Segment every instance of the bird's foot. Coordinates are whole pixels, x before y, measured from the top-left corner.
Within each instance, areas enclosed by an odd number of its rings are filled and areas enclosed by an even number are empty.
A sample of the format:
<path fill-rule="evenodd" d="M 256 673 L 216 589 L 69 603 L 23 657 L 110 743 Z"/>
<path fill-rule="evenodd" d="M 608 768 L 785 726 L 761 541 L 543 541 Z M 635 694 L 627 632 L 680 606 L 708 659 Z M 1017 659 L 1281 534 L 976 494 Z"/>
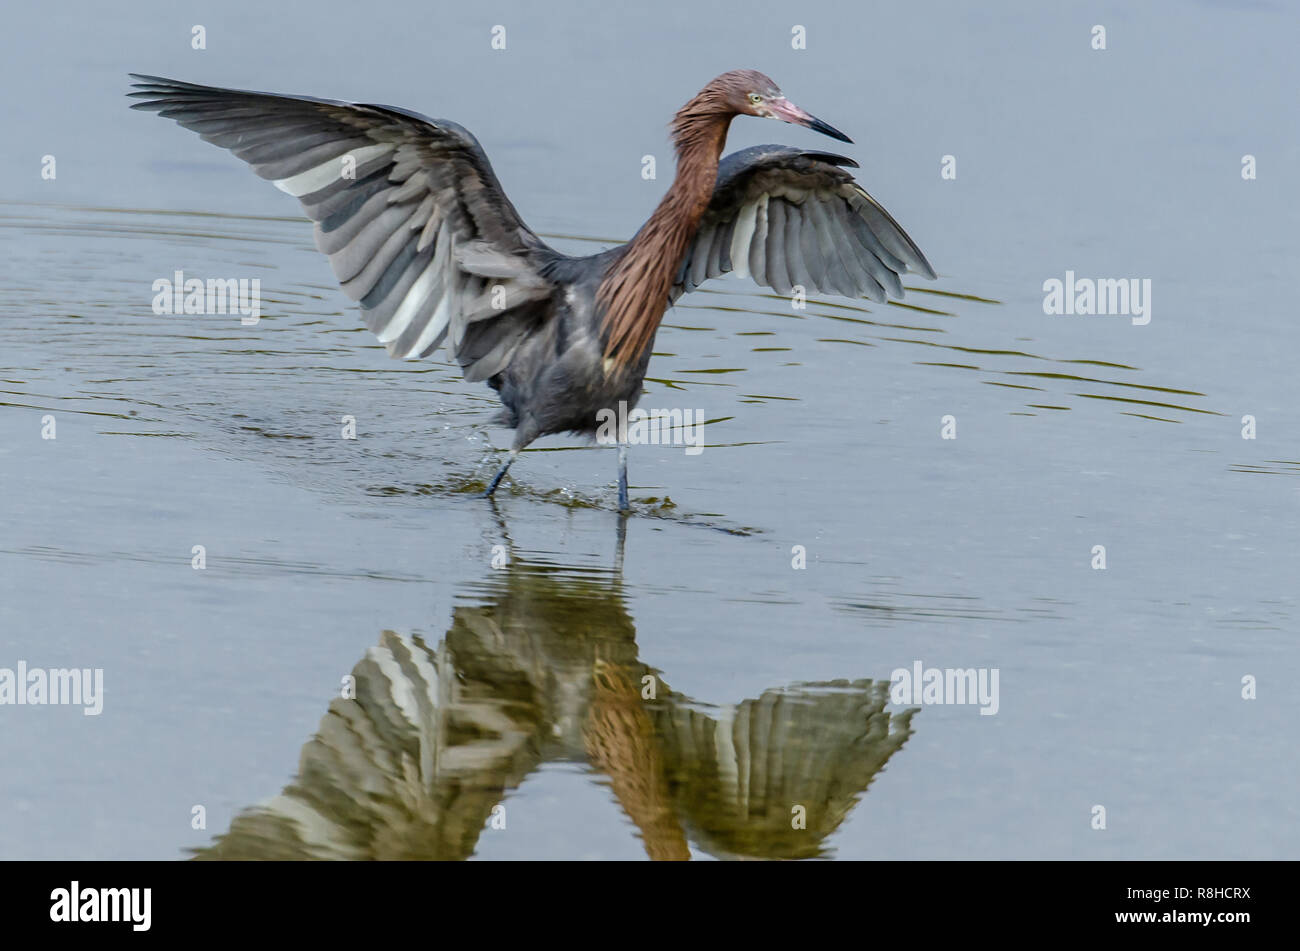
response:
<path fill-rule="evenodd" d="M 494 476 L 483 493 L 479 498 L 489 498 L 493 496 L 498 486 L 506 474 L 517 455 L 516 451 L 511 451 L 508 459 L 501 467 Z"/>
<path fill-rule="evenodd" d="M 627 448 L 625 444 L 620 444 L 618 455 L 619 472 L 618 487 L 618 506 L 620 512 L 627 512 L 630 507 L 628 495 L 627 456 Z"/>

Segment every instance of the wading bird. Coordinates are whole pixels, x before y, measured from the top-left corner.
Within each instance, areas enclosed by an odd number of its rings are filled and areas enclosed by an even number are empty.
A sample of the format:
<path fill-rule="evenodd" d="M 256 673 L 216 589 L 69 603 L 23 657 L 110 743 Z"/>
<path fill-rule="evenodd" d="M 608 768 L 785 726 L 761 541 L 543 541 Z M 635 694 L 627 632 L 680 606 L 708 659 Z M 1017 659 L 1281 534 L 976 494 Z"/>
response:
<path fill-rule="evenodd" d="M 676 179 L 650 217 L 629 243 L 579 258 L 556 252 L 525 225 L 502 189 L 479 142 L 462 125 L 393 107 L 209 87 L 134 73 L 133 108 L 155 111 L 232 153 L 300 202 L 345 294 L 359 302 L 367 326 L 396 358 L 426 358 L 444 343 L 469 382 L 485 381 L 497 391 L 505 408 L 498 421 L 515 428 L 512 449 L 485 491 L 491 496 L 520 451 L 541 435 L 565 432 L 593 436 L 601 418 L 636 407 L 657 330 L 667 307 L 707 279 L 732 271 L 788 295 L 794 287 L 878 301 L 904 296 L 900 275 L 912 271 L 934 279 L 934 270 L 904 230 L 842 167 L 859 167 L 843 155 L 763 144 L 720 158 L 730 122 L 737 115 L 777 118 L 850 143 L 849 137 L 790 102 L 767 76 L 752 70 L 734 70 L 712 80 L 677 113 L 670 127 L 678 159 Z M 619 445 L 619 509 L 628 509 L 626 445 Z"/>

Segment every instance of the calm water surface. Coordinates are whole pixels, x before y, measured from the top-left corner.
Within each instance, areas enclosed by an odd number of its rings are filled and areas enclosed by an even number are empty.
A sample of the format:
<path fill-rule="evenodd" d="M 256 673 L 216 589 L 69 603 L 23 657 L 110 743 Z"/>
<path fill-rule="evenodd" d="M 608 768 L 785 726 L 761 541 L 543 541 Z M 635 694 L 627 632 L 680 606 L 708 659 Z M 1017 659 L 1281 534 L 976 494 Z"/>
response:
<path fill-rule="evenodd" d="M 9 9 L 0 76 L 13 91 L 0 219 L 0 666 L 103 667 L 104 711 L 0 706 L 0 857 L 676 858 L 1293 857 L 1300 853 L 1296 755 L 1300 472 L 1294 293 L 1300 213 L 1293 8 L 1271 3 L 980 5 L 755 4 L 745 18 L 684 3 L 638 8 L 393 4 L 391 17 L 302 16 L 243 1 L 198 13 L 157 2 L 110 13 L 90 2 Z M 395 104 L 461 121 L 478 135 L 522 216 L 560 250 L 589 254 L 633 233 L 671 178 L 665 122 L 711 76 L 742 64 L 768 72 L 794 100 L 856 138 L 844 147 L 791 126 L 738 119 L 728 150 L 768 140 L 844 152 L 941 273 L 894 305 L 814 298 L 803 311 L 745 280 L 716 280 L 666 316 L 642 405 L 699 409 L 708 421 L 704 453 L 640 446 L 631 452 L 633 515 L 615 513 L 615 453 L 552 436 L 523 457 L 494 505 L 475 499 L 509 435 L 489 425 L 496 399 L 445 360 L 390 361 L 337 287 L 294 202 L 191 133 L 125 107 L 128 69 L 217 84 Z M 1044 315 L 1042 283 L 1066 274 L 1152 279 L 1152 320 Z M 151 283 L 174 273 L 261 279 L 263 318 L 154 315 Z M 891 703 L 890 673 L 915 664 L 999 671 L 999 709 Z M 1092 24 L 1108 26 L 1108 50 L 1089 49 Z M 790 50 L 792 24 L 807 26 L 809 49 Z M 659 180 L 641 179 L 642 155 L 658 156 Z M 488 48 L 495 23 L 507 26 L 508 50 Z M 207 27 L 207 50 L 189 48 L 193 23 Z M 957 179 L 940 179 L 941 156 L 956 156 Z M 1244 154 L 1257 157 L 1258 179 L 1242 181 Z M 341 417 L 355 417 L 358 439 L 340 439 Z M 40 177 L 44 154 L 57 157 L 57 179 Z"/>

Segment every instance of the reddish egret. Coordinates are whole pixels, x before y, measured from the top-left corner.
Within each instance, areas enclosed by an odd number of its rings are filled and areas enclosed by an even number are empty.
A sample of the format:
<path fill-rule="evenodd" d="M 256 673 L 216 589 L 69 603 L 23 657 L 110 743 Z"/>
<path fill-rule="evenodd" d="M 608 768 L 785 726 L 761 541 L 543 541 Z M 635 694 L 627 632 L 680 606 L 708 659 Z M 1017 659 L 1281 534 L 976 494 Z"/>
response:
<path fill-rule="evenodd" d="M 737 114 L 780 119 L 850 143 L 849 137 L 790 102 L 767 76 L 752 70 L 734 70 L 716 78 L 678 112 L 671 126 L 677 157 L 676 180 L 630 243 L 579 258 L 554 251 L 526 226 L 506 196 L 477 139 L 459 124 L 392 107 L 216 88 L 136 74 L 133 108 L 157 111 L 249 163 L 257 174 L 299 199 L 346 295 L 359 302 L 366 323 L 394 358 L 427 357 L 444 343 L 468 381 L 488 381 L 506 407 L 498 420 L 516 429 L 511 450 L 484 493 L 491 496 L 521 449 L 542 435 L 565 432 L 592 436 L 607 413 L 636 407 L 656 333 L 667 307 L 706 280 L 732 270 L 787 295 L 795 288 L 877 300 L 904 296 L 900 275 L 912 271 L 934 279 L 934 270 L 904 230 L 842 167 L 859 167 L 847 157 L 777 145 L 756 146 L 720 159 L 730 122 Z M 619 445 L 619 509 L 628 509 L 626 445 Z"/>

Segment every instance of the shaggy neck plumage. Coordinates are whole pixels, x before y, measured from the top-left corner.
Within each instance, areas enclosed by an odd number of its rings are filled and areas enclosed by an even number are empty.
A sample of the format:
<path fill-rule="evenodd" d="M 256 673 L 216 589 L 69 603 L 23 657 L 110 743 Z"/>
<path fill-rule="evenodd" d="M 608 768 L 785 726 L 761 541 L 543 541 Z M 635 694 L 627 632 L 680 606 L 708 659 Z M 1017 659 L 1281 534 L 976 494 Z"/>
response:
<path fill-rule="evenodd" d="M 671 126 L 678 159 L 676 176 L 669 190 L 601 284 L 597 297 L 606 310 L 603 326 L 606 333 L 605 357 L 622 366 L 635 364 L 650 346 L 668 303 L 669 292 L 686 251 L 696 234 L 700 221 L 710 201 L 716 181 L 718 163 L 734 111 L 726 106 L 719 92 L 707 88 L 679 110 Z"/>

